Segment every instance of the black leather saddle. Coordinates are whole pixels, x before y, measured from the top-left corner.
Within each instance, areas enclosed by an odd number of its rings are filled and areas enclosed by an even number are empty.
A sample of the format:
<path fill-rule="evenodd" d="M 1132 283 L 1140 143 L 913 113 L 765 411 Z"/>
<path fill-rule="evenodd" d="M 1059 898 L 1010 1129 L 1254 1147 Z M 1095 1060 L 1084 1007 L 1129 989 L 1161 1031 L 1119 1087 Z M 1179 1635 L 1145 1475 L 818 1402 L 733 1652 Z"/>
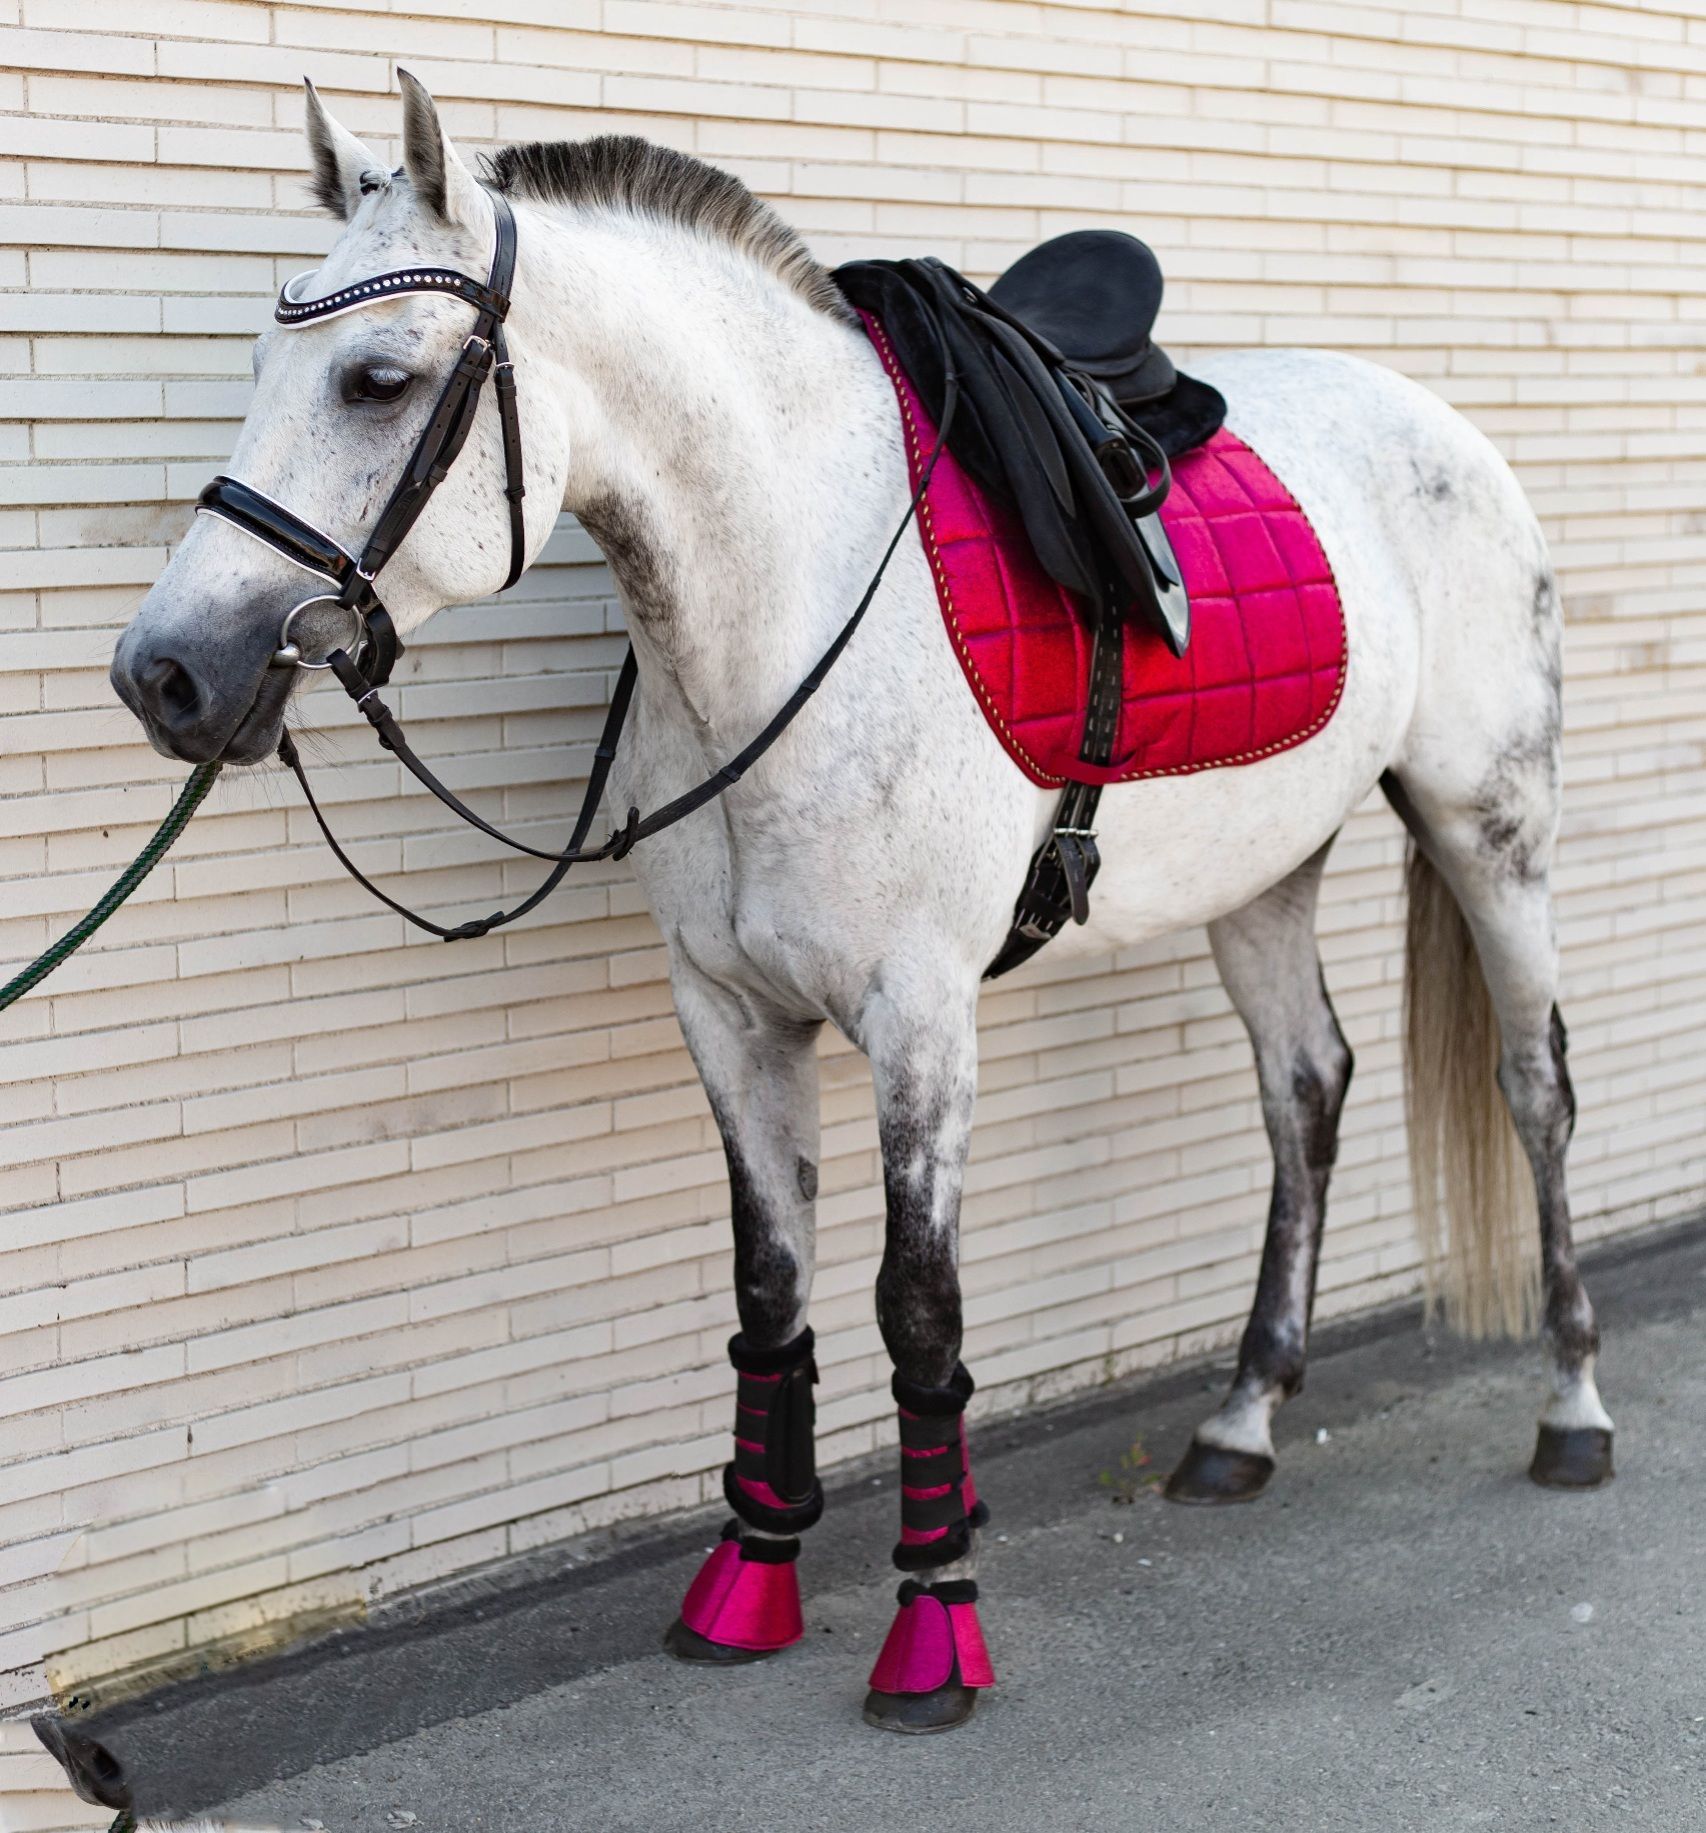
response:
<path fill-rule="evenodd" d="M 933 419 L 940 423 L 950 372 L 960 385 L 949 449 L 978 483 L 1017 510 L 1043 570 L 1087 605 L 1087 619 L 1104 630 L 1101 667 L 1092 670 L 1085 761 L 1111 741 L 1118 686 L 1117 625 L 1127 620 L 1152 627 L 1176 654 L 1183 654 L 1189 638 L 1189 606 L 1181 573 L 1158 514 L 1170 486 L 1169 460 L 1212 436 L 1226 412 L 1218 392 L 1179 374 L 1151 335 L 1162 287 L 1159 265 L 1147 246 L 1120 231 L 1080 231 L 1058 237 L 1030 252 L 986 292 L 937 259 L 862 260 L 838 268 L 835 279 L 852 302 L 874 315 Z"/>
<path fill-rule="evenodd" d="M 1140 425 L 1152 433 L 1171 458 L 1208 440 L 1224 421 L 1226 403 L 1215 389 L 1177 371 L 1166 351 L 1152 340 L 1165 286 L 1159 260 L 1144 241 L 1118 230 L 1081 230 L 1055 237 L 1022 256 L 987 289 L 990 298 L 1058 348 L 1072 366 L 1095 381 Z"/>

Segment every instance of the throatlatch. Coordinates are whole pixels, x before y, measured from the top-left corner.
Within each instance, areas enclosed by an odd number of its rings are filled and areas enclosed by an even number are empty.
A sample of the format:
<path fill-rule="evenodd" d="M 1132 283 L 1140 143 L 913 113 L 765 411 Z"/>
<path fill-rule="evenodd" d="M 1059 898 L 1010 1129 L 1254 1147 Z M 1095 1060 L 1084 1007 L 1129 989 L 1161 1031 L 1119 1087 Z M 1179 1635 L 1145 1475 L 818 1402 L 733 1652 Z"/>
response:
<path fill-rule="evenodd" d="M 686 1647 L 673 1634 L 668 1645 L 687 1660 L 768 1653 L 799 1641 L 803 1631 L 796 1567 L 801 1533 L 820 1518 L 824 1501 L 815 1468 L 814 1337 L 809 1328 L 790 1344 L 770 1351 L 752 1349 L 739 1334 L 730 1341 L 729 1356 L 738 1376 L 733 1459 L 725 1468 L 723 1488 L 735 1516 L 690 1587 L 682 1605 L 680 1623 L 710 1648 Z M 742 1533 L 743 1526 L 763 1531 L 758 1535 Z"/>
<path fill-rule="evenodd" d="M 892 1557 L 901 1571 L 920 1575 L 946 1566 L 970 1554 L 973 1530 L 988 1522 L 988 1509 L 976 1497 L 966 1446 L 964 1412 L 975 1388 L 969 1373 L 960 1364 L 947 1387 L 930 1389 L 895 1375 L 892 1388 L 899 1409 L 902 1533 Z M 966 1578 L 940 1581 L 909 1577 L 898 1590 L 899 1609 L 869 1679 L 874 1695 L 923 1695 L 948 1686 L 976 1690 L 993 1685 L 995 1679 L 977 1614 L 977 1583 Z"/>

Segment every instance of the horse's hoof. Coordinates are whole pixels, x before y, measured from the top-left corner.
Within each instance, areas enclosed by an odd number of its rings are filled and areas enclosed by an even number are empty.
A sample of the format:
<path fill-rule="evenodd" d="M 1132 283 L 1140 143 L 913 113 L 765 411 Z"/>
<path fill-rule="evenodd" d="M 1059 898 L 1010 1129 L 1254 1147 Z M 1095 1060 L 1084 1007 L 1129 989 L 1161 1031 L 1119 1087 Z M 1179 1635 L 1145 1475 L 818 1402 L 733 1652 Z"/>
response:
<path fill-rule="evenodd" d="M 1162 1492 L 1167 1501 L 1189 1505 L 1217 1505 L 1252 1501 L 1262 1493 L 1276 1467 L 1274 1459 L 1264 1455 L 1230 1450 L 1193 1439 L 1186 1453 L 1169 1477 Z"/>
<path fill-rule="evenodd" d="M 736 1648 L 731 1642 L 714 1642 L 694 1629 L 689 1629 L 678 1616 L 663 1633 L 663 1647 L 679 1661 L 690 1661 L 697 1667 L 735 1667 L 745 1661 L 764 1661 L 777 1652 L 772 1648 Z"/>
<path fill-rule="evenodd" d="M 863 1717 L 866 1723 L 876 1728 L 905 1735 L 925 1735 L 953 1729 L 969 1720 L 977 1705 L 978 1689 L 951 1680 L 928 1693 L 898 1694 L 869 1690 L 863 1708 Z"/>
<path fill-rule="evenodd" d="M 1543 1486 L 1579 1490 L 1599 1487 L 1611 1480 L 1614 1474 L 1612 1452 L 1614 1435 L 1610 1429 L 1591 1427 L 1561 1428 L 1541 1423 L 1535 1453 L 1528 1472 L 1533 1481 Z"/>

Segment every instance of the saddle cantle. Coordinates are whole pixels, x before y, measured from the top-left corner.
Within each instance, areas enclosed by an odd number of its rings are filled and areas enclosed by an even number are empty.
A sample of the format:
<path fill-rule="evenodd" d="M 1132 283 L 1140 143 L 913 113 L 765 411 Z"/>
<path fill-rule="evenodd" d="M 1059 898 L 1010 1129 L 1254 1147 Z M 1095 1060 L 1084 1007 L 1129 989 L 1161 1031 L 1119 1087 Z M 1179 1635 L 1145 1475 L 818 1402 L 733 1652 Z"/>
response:
<path fill-rule="evenodd" d="M 1178 372 L 1152 335 L 1164 291 L 1160 263 L 1148 245 L 1116 229 L 1069 232 L 1041 244 L 1017 260 L 988 288 L 989 296 L 1055 344 L 1075 366 L 1103 382 L 1121 403 L 1153 400 L 1172 388 Z"/>

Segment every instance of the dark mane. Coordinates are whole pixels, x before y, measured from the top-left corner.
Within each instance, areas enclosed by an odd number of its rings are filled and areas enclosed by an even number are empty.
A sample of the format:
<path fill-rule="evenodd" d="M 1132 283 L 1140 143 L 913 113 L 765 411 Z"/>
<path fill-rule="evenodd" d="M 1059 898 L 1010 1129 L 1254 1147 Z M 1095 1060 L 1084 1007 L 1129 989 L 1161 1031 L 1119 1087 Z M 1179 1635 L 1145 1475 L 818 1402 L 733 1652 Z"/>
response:
<path fill-rule="evenodd" d="M 853 317 L 846 298 L 795 231 L 735 177 L 692 156 L 632 135 L 602 135 L 580 141 L 530 143 L 502 148 L 486 160 L 493 187 L 543 201 L 610 206 L 652 216 L 715 236 L 752 257 L 818 309 L 842 321 Z"/>

